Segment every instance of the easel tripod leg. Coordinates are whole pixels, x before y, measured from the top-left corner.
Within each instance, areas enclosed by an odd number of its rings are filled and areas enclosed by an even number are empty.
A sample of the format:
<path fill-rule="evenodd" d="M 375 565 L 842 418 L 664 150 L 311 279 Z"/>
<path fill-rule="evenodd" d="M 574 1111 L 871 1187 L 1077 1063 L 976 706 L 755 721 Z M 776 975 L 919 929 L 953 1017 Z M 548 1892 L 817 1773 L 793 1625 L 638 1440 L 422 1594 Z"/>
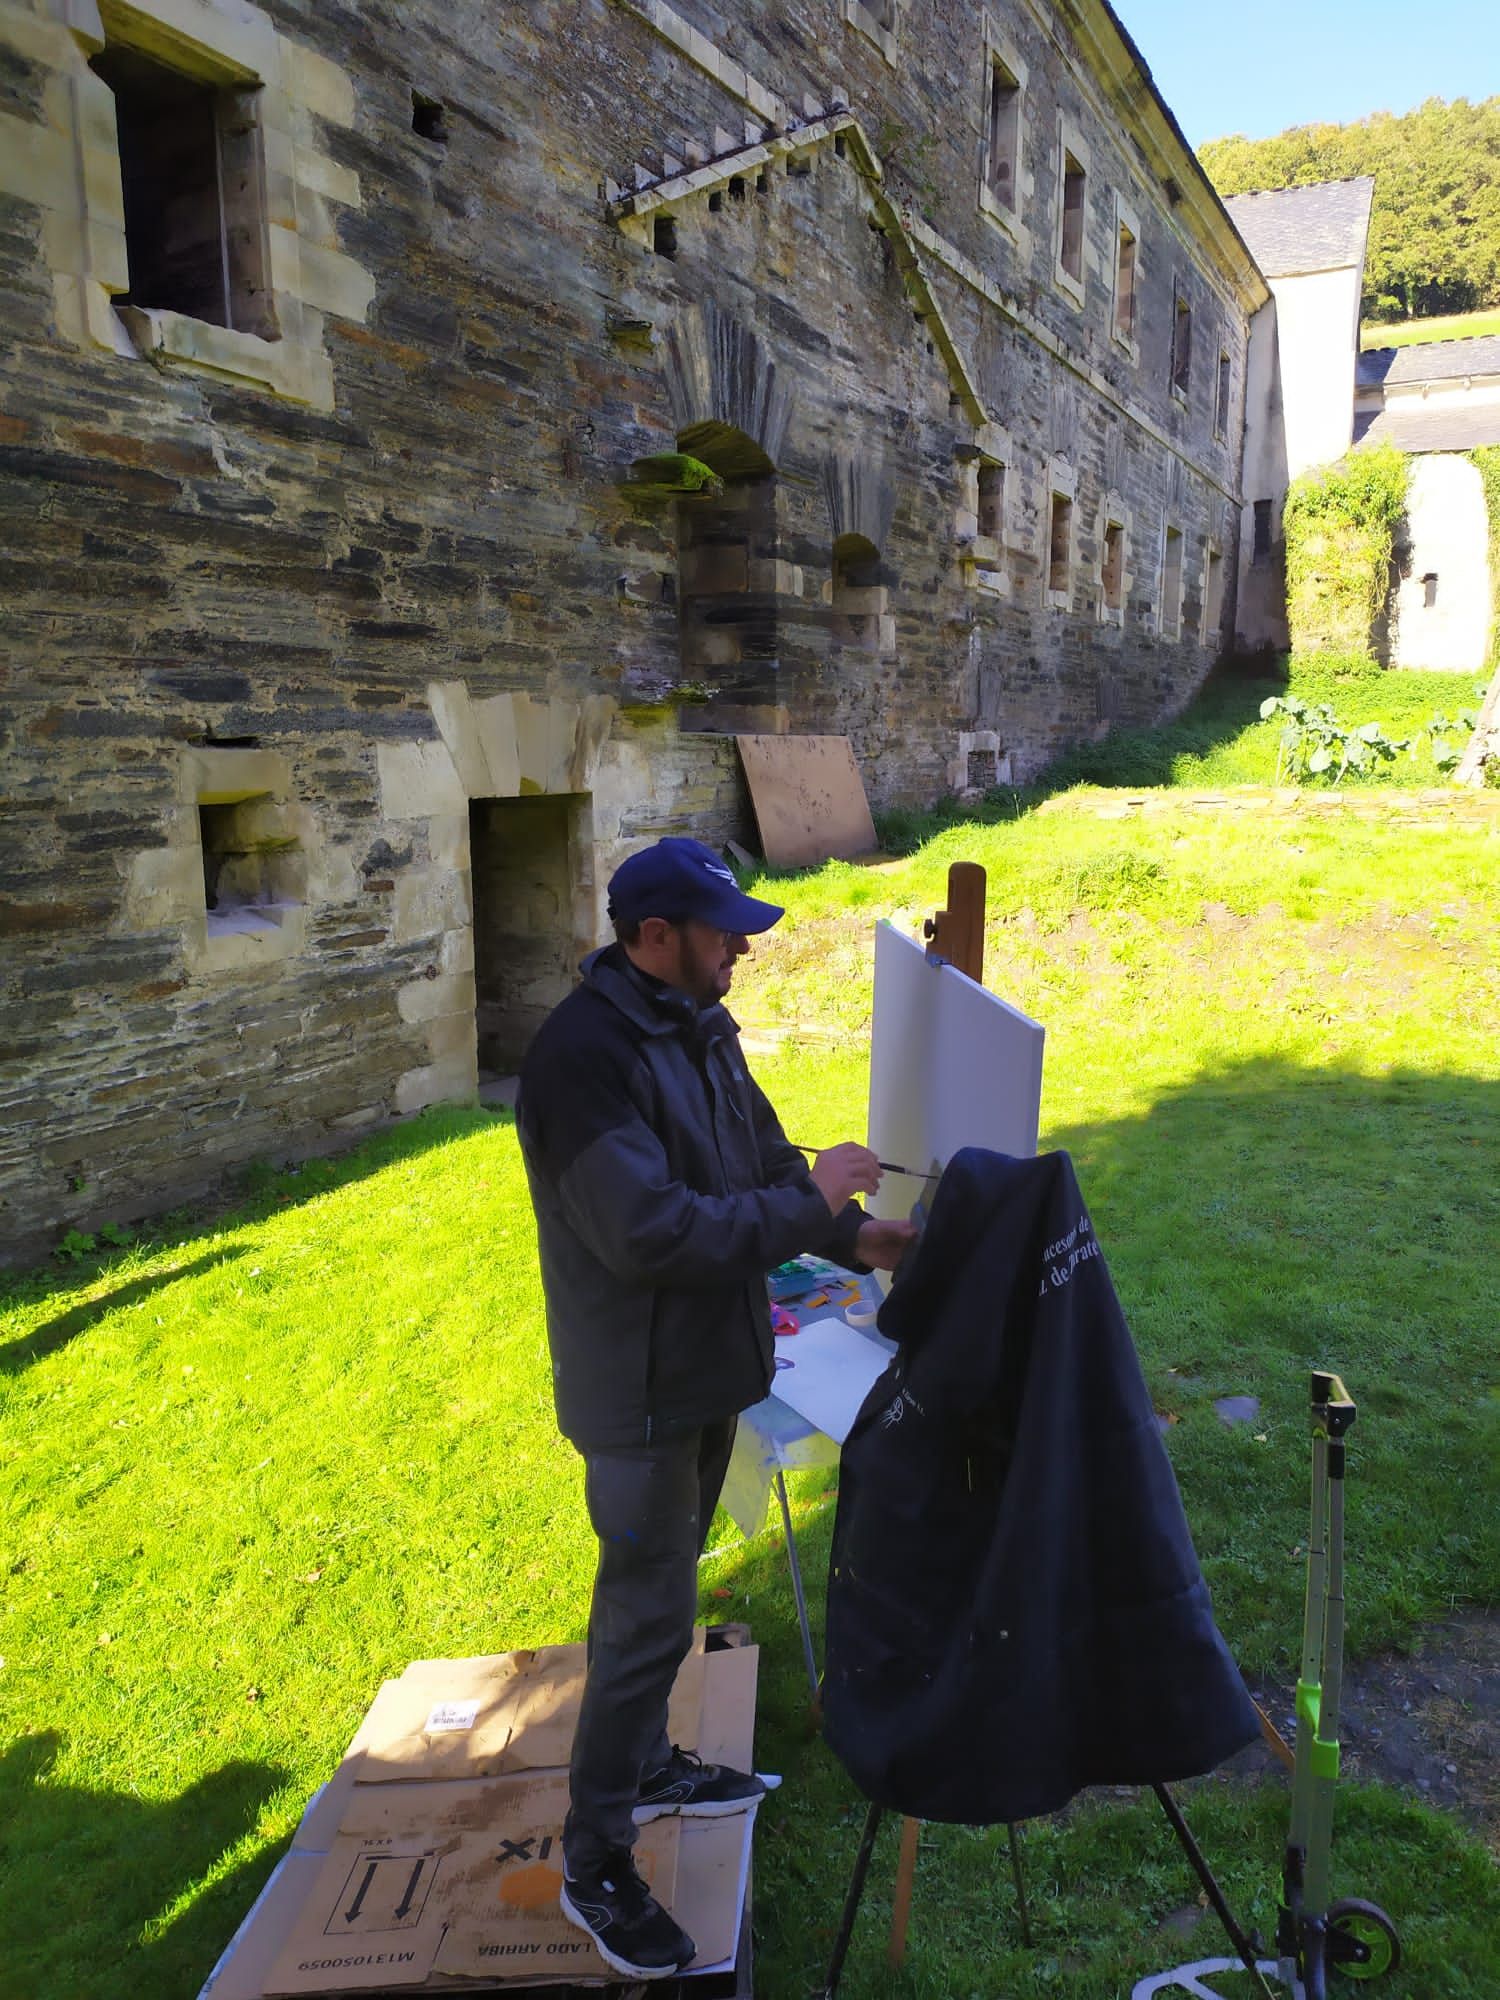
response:
<path fill-rule="evenodd" d="M 1266 2000 L 1273 1999 L 1260 1971 L 1254 1948 L 1234 1917 L 1219 1885 L 1178 1807 L 1164 1784 L 1156 1783 L 1152 1788 L 1236 1952 L 1255 1984 L 1255 1990 Z"/>
<path fill-rule="evenodd" d="M 869 1806 L 852 1876 L 830 1962 L 822 2000 L 834 2000 L 858 1911 L 883 1811 L 882 1807 L 872 1801 Z"/>

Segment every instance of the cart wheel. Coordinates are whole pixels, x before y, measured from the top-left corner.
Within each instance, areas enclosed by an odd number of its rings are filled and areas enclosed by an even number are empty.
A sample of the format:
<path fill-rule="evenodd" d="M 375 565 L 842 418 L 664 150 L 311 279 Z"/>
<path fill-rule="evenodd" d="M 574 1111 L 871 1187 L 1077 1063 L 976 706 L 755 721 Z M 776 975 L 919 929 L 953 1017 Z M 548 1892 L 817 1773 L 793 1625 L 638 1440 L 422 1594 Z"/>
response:
<path fill-rule="evenodd" d="M 1393 1921 L 1378 1905 L 1362 1899 L 1350 1898 L 1333 1903 L 1327 1914 L 1327 1955 L 1330 1966 L 1345 1978 L 1364 1980 L 1376 1978 L 1398 1967 L 1401 1956 L 1399 1938 Z"/>

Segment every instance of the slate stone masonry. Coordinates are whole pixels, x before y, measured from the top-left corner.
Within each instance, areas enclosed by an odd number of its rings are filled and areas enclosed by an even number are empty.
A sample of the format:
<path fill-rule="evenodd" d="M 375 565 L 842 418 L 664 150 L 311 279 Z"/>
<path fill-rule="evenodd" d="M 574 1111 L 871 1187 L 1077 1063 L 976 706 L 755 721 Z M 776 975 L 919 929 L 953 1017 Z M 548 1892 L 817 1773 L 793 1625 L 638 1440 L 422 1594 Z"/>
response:
<path fill-rule="evenodd" d="M 1064 746 L 1181 706 L 1218 650 L 1199 608 L 1210 544 L 1235 575 L 1239 408 L 1254 269 L 1196 190 L 1164 186 L 1161 119 L 1124 123 L 1075 20 L 1044 6 L 900 8 L 883 41 L 837 0 L 737 7 L 610 0 L 233 8 L 278 55 L 278 167 L 324 293 L 317 346 L 278 390 L 234 373 L 249 352 L 190 339 L 142 354 L 102 314 L 63 319 L 57 203 L 37 186 L 85 0 L 0 5 L 12 89 L 0 111 L 0 572 L 7 622 L 0 776 L 0 1256 L 31 1255 L 58 1231 L 159 1209 L 246 1160 L 304 1155 L 427 1103 L 473 1096 L 478 1058 L 470 814 L 503 829 L 503 801 L 566 796 L 567 851 L 538 858 L 531 911 L 558 904 L 549 966 L 599 939 L 604 880 L 625 851 L 662 831 L 752 839 L 733 727 L 849 734 L 877 809 L 965 785 L 970 752 L 1023 779 Z M 1025 58 L 1016 230 L 980 205 L 988 29 Z M 241 871 L 262 897 L 218 918 L 205 904 L 203 843 L 216 798 L 278 863 Z M 1083 307 L 1053 282 L 1063 115 L 1089 152 Z M 1139 219 L 1135 356 L 1111 336 L 1116 186 Z M 1156 629 L 1166 520 L 1183 532 L 1185 600 L 1178 639 Z M 1174 287 L 1193 299 L 1198 359 L 1185 403 L 1168 383 Z M 1068 592 L 1049 599 L 1047 527 L 1059 480 L 1075 500 Z M 1000 534 L 977 538 L 975 452 L 1007 452 Z M 1101 615 L 1105 522 L 1126 524 L 1124 613 Z M 631 472 L 659 454 L 706 462 L 715 486 L 691 492 Z M 143 0 L 142 13 L 210 33 L 215 5 Z M 1234 420 L 1216 440 L 1211 407 L 1219 347 L 1230 355 Z"/>

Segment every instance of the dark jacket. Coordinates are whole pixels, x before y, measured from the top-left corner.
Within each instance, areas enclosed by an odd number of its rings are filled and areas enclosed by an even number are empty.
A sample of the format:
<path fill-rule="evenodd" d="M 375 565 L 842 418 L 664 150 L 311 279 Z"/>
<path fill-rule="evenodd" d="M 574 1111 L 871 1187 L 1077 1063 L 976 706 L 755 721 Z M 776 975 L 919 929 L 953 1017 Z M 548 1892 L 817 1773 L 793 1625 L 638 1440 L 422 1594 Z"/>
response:
<path fill-rule="evenodd" d="M 765 1397 L 774 1365 L 765 1274 L 797 1253 L 818 1248 L 847 1264 L 864 1213 L 853 1203 L 835 1219 L 745 1065 L 734 1020 L 722 1005 L 700 1011 L 687 996 L 640 975 L 617 945 L 585 959 L 582 984 L 544 1021 L 522 1065 L 518 1106 L 520 1140 L 537 1220 L 558 1421 L 563 1433 L 585 1450 L 651 1442 L 730 1415 Z"/>
<path fill-rule="evenodd" d="M 1257 1716 L 1218 1630 L 1133 1346 L 1066 1154 L 1018 1160 L 973 1149 L 956 1154 L 935 1194 L 928 1229 L 881 1311 L 879 1325 L 900 1351 L 864 1404 L 844 1447 L 828 1599 L 823 1735 L 867 1797 L 914 1817 L 985 1824 L 1052 1812 L 1085 1785 L 1163 1782 L 1205 1772 L 1257 1736 Z"/>

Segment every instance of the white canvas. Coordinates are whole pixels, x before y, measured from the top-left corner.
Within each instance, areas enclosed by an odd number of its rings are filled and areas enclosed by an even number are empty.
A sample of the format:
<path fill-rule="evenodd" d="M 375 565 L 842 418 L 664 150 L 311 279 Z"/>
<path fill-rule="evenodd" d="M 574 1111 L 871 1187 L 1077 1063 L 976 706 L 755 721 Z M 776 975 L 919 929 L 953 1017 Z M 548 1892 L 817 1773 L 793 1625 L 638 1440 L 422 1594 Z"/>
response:
<path fill-rule="evenodd" d="M 839 1319 L 822 1319 L 804 1326 L 797 1335 L 779 1337 L 776 1342 L 777 1358 L 788 1358 L 793 1365 L 776 1371 L 773 1393 L 839 1445 L 843 1443 L 870 1388 L 888 1365 L 895 1348 L 851 1327 Z"/>
<path fill-rule="evenodd" d="M 876 928 L 868 1142 L 880 1159 L 913 1168 L 920 1176 L 967 1145 L 1024 1158 L 1035 1154 L 1038 1140 L 1044 1028 L 946 962 L 931 962 L 920 943 L 881 921 Z M 874 1215 L 895 1216 L 907 1214 L 921 1191 L 921 1182 L 887 1174 L 878 1195 L 867 1204 Z"/>

